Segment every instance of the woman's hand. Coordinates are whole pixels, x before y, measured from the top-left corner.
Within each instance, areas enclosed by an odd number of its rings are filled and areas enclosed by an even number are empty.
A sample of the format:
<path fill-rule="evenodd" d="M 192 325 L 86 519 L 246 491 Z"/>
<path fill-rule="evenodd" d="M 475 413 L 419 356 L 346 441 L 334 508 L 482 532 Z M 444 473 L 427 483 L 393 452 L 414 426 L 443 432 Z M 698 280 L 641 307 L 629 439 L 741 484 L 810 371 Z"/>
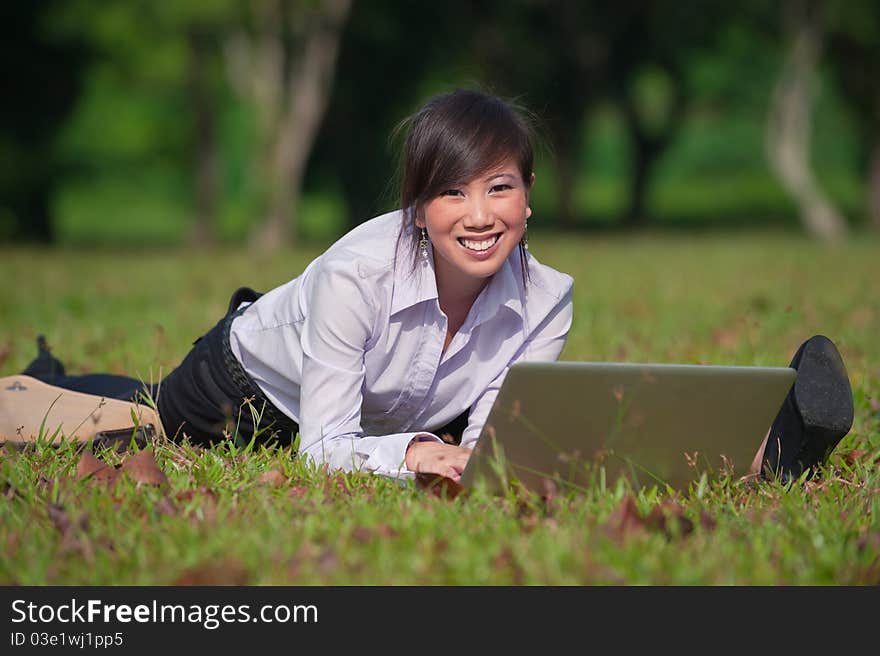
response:
<path fill-rule="evenodd" d="M 413 442 L 408 448 L 405 459 L 406 465 L 410 470 L 419 473 L 439 474 L 458 482 L 471 454 L 471 449 L 439 442 L 429 441 Z"/>

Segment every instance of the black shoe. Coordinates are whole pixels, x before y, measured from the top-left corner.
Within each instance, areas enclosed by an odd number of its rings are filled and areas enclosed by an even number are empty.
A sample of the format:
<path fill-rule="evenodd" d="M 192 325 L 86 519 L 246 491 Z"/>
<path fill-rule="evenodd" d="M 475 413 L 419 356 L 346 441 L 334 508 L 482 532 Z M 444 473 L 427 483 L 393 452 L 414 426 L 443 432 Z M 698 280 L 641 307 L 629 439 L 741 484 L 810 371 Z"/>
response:
<path fill-rule="evenodd" d="M 52 356 L 44 336 L 40 334 L 37 338 L 37 343 L 38 355 L 21 374 L 30 376 L 51 384 L 56 377 L 65 376 L 65 369 L 61 362 Z"/>
<path fill-rule="evenodd" d="M 836 347 L 826 336 L 816 335 L 801 345 L 789 366 L 797 370 L 797 377 L 772 425 L 763 456 L 765 476 L 777 476 L 785 483 L 808 470 L 813 473 L 851 428 L 854 416 L 852 392 L 844 363 Z"/>

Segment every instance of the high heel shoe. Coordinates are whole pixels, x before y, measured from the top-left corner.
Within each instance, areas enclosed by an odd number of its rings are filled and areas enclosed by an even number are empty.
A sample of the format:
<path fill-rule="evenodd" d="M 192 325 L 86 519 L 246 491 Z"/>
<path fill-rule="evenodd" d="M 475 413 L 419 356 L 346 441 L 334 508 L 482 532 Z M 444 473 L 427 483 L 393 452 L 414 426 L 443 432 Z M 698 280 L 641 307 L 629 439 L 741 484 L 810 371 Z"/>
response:
<path fill-rule="evenodd" d="M 851 428 L 854 417 L 852 392 L 843 359 L 832 341 L 823 335 L 816 335 L 804 342 L 797 351 L 789 366 L 797 370 L 797 377 L 770 429 L 763 457 L 763 472 L 766 477 L 779 477 L 782 482 L 787 482 L 809 470 L 810 477 Z"/>

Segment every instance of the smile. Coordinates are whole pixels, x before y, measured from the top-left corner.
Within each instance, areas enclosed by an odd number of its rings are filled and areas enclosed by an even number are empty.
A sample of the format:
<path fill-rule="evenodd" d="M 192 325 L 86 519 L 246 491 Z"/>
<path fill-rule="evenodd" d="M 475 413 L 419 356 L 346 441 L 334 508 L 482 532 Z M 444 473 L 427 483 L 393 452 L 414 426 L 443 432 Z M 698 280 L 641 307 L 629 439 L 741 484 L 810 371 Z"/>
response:
<path fill-rule="evenodd" d="M 486 239 L 480 240 L 475 240 L 463 238 L 458 238 L 459 243 L 469 250 L 477 252 L 481 252 L 486 251 L 494 246 L 501 237 L 500 233 L 492 236 Z"/>

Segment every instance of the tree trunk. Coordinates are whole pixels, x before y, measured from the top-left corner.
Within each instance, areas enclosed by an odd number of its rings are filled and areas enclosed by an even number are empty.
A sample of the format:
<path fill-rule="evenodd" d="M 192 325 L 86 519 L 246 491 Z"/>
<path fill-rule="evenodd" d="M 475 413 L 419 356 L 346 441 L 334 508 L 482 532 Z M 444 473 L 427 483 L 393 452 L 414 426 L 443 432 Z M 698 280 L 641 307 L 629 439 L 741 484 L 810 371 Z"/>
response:
<path fill-rule="evenodd" d="M 812 123 L 812 102 L 811 93 L 821 46 L 821 38 L 816 13 L 799 0 L 791 0 L 787 6 L 792 22 L 791 46 L 774 91 L 767 122 L 766 141 L 769 159 L 784 187 L 797 203 L 802 223 L 809 234 L 824 241 L 837 241 L 847 234 L 847 226 L 841 215 L 819 187 L 810 165 L 810 143 Z"/>
<path fill-rule="evenodd" d="M 331 92 L 341 33 L 351 5 L 351 0 L 322 0 L 307 30 L 304 52 L 297 62 L 291 66 L 281 96 L 285 109 L 280 115 L 270 142 L 272 149 L 267 173 L 269 177 L 267 217 L 252 237 L 252 246 L 261 253 L 274 251 L 291 242 L 295 234 L 296 214 L 307 162 Z"/>
<path fill-rule="evenodd" d="M 869 164 L 867 180 L 867 208 L 869 223 L 875 230 L 880 230 L 880 140 L 875 140 Z"/>
<path fill-rule="evenodd" d="M 577 150 L 575 146 L 576 140 L 570 134 L 567 139 L 558 139 L 555 146 L 558 208 L 560 226 L 565 229 L 572 229 L 575 224 L 576 212 L 574 195 L 577 172 Z"/>
<path fill-rule="evenodd" d="M 191 246 L 198 247 L 215 243 L 216 239 L 215 227 L 216 223 L 217 191 L 217 171 L 218 167 L 215 134 L 215 113 L 209 89 L 209 82 L 206 69 L 210 55 L 210 46 L 204 35 L 194 31 L 188 34 L 190 74 L 190 86 L 195 114 L 194 119 L 195 213 L 188 240 Z"/>
<path fill-rule="evenodd" d="M 686 95 L 684 74 L 672 63 L 666 62 L 664 69 L 668 75 L 673 86 L 673 95 L 666 112 L 662 125 L 651 127 L 645 125 L 631 90 L 625 87 L 621 91 L 620 104 L 629 133 L 631 149 L 631 175 L 628 207 L 623 217 L 623 225 L 630 227 L 642 226 L 650 221 L 647 198 L 657 161 L 671 142 L 682 123 L 686 101 Z"/>

